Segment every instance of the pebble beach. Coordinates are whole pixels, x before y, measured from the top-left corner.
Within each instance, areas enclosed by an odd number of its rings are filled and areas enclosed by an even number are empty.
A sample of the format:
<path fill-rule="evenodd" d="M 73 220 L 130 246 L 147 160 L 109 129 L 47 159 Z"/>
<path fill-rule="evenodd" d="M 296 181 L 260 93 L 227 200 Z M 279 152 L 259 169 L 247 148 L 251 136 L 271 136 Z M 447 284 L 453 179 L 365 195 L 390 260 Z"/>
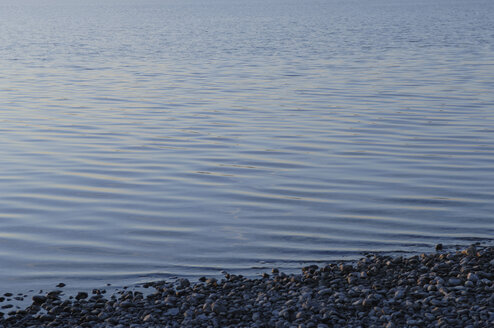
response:
<path fill-rule="evenodd" d="M 73 296 L 67 297 L 63 291 L 64 283 L 59 284 L 58 289 L 32 297 L 32 304 L 22 309 L 11 308 L 5 299 L 13 294 L 8 293 L 2 298 L 0 320 L 0 327 L 119 327 L 145 328 L 150 327 L 289 327 L 306 328 L 353 327 L 494 327 L 494 247 L 475 245 L 456 251 L 442 251 L 442 245 L 437 245 L 434 253 L 403 257 L 369 254 L 355 262 L 335 262 L 319 267 L 315 265 L 304 267 L 300 274 L 286 274 L 275 269 L 257 278 L 226 274 L 222 280 L 203 277 L 194 282 L 184 279 L 146 283 L 142 286 L 144 292 L 130 288 L 107 294 L 105 290 L 96 289 L 91 292 L 82 291 Z"/>

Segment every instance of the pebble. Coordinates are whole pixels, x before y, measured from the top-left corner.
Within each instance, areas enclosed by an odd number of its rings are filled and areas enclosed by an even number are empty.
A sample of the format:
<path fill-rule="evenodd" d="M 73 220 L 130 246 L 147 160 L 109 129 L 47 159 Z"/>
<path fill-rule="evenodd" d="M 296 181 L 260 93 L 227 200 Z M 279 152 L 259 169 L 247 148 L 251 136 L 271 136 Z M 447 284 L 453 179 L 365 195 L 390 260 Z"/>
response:
<path fill-rule="evenodd" d="M 475 245 L 472 245 L 467 248 L 467 249 L 463 251 L 463 255 L 464 254 L 468 256 L 473 257 L 477 255 L 477 250 Z"/>
<path fill-rule="evenodd" d="M 75 300 L 79 300 L 86 299 L 88 297 L 88 293 L 84 292 L 78 292 L 78 293 L 75 298 L 77 299 Z"/>
<path fill-rule="evenodd" d="M 301 274 L 286 274 L 276 269 L 258 279 L 225 273 L 222 280 L 202 277 L 196 283 L 182 278 L 172 282 L 145 282 L 145 288 L 155 288 L 154 292 L 145 295 L 129 288 L 106 297 L 104 290 L 95 289 L 88 300 L 88 292 L 81 291 L 74 297 L 65 299 L 59 290 L 33 296 L 31 305 L 24 309 L 19 309 L 8 303 L 3 305 L 6 314 L 0 312 L 0 328 L 33 327 L 121 328 L 182 327 L 288 327 L 311 328 L 346 327 L 463 327 L 492 327 L 494 322 L 494 247 L 472 246 L 460 252 L 438 252 L 405 258 L 379 255 L 369 256 L 356 262 L 330 263 L 322 267 L 310 266 L 303 268 Z M 5 293 L 6 297 L 12 297 L 13 293 Z"/>
<path fill-rule="evenodd" d="M 143 318 L 143 322 L 148 322 L 153 320 L 154 319 L 152 315 L 153 314 L 149 314 L 147 315 Z"/>
<path fill-rule="evenodd" d="M 32 297 L 33 303 L 34 304 L 44 304 L 42 303 L 46 302 L 47 298 L 46 296 L 40 295 L 35 295 Z"/>
<path fill-rule="evenodd" d="M 449 285 L 452 286 L 457 286 L 461 284 L 461 280 L 456 278 L 450 278 L 449 281 Z"/>
<path fill-rule="evenodd" d="M 170 308 L 172 309 L 168 309 L 168 311 L 164 314 L 167 315 L 171 316 L 175 316 L 179 313 L 179 309 L 177 308 Z"/>
<path fill-rule="evenodd" d="M 478 275 L 474 274 L 476 273 L 469 272 L 467 276 L 467 280 L 472 281 L 474 283 L 478 281 L 479 279 Z"/>
<path fill-rule="evenodd" d="M 218 314 L 224 312 L 226 312 L 226 307 L 222 304 L 218 302 L 216 302 L 211 305 L 211 309 L 214 313 Z"/>
<path fill-rule="evenodd" d="M 404 295 L 404 291 L 400 289 L 401 290 L 397 290 L 395 293 L 394 297 L 395 299 L 399 299 L 403 298 L 405 294 Z"/>

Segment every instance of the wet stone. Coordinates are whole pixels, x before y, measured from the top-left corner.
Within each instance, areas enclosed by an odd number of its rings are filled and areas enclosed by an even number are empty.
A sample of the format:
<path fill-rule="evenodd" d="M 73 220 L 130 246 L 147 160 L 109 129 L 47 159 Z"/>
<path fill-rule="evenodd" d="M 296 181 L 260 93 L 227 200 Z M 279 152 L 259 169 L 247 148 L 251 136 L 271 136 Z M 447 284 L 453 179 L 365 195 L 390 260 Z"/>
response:
<path fill-rule="evenodd" d="M 369 256 L 356 262 L 330 263 L 321 267 L 313 266 L 304 267 L 301 274 L 288 274 L 278 271 L 271 276 L 266 274 L 258 279 L 250 278 L 224 273 L 224 279 L 204 278 L 194 282 L 182 278 L 172 282 L 146 283 L 147 288 L 155 288 L 144 294 L 132 288 L 124 288 L 108 296 L 101 290 L 94 290 L 90 299 L 86 292 L 79 292 L 75 298 L 65 296 L 58 291 L 32 296 L 32 304 L 26 308 L 14 308 L 14 304 L 3 304 L 7 316 L 0 313 L 0 328 L 32 327 L 130 327 L 139 328 L 162 327 L 298 327 L 302 328 L 351 327 L 462 327 L 470 325 L 474 327 L 491 327 L 494 320 L 494 247 L 485 247 L 477 245 L 474 252 L 470 250 L 445 253 L 434 253 L 411 257 Z"/>
<path fill-rule="evenodd" d="M 78 292 L 78 293 L 75 298 L 77 299 L 75 300 L 79 300 L 86 299 L 88 297 L 88 293 L 86 292 Z"/>

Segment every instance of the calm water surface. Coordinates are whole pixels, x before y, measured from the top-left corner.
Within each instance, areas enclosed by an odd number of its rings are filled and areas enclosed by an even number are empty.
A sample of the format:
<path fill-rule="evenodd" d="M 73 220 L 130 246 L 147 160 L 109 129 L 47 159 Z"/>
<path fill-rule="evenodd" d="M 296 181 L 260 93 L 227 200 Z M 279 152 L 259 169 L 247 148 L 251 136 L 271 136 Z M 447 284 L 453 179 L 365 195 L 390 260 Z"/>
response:
<path fill-rule="evenodd" d="M 283 1 L 196 0 L 128 1 L 21 1 L 0 0 L 0 290 L 46 286 L 62 281 L 76 287 L 131 283 L 180 276 L 219 275 L 221 270 L 254 276 L 275 266 L 290 271 L 306 263 L 357 257 L 364 251 L 430 251 L 434 244 L 461 245 L 494 237 L 494 1 L 325 0 Z"/>

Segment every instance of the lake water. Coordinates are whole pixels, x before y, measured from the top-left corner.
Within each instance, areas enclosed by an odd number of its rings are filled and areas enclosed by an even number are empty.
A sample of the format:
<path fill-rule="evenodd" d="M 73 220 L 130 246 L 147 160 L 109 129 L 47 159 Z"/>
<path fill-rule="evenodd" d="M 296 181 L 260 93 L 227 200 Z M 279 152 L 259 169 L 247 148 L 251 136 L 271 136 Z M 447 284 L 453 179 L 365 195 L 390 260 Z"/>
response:
<path fill-rule="evenodd" d="M 478 240 L 493 242 L 494 223 L 494 1 L 371 0 L 349 1 L 325 0 L 270 0 L 56 1 L 0 0 L 0 290 L 50 286 L 61 281 L 76 287 L 130 284 L 175 276 L 220 275 L 221 270 L 253 276 L 275 267 L 292 272 L 307 263 L 356 258 L 366 251 L 401 252 L 432 251 L 434 244 L 465 245 Z"/>

